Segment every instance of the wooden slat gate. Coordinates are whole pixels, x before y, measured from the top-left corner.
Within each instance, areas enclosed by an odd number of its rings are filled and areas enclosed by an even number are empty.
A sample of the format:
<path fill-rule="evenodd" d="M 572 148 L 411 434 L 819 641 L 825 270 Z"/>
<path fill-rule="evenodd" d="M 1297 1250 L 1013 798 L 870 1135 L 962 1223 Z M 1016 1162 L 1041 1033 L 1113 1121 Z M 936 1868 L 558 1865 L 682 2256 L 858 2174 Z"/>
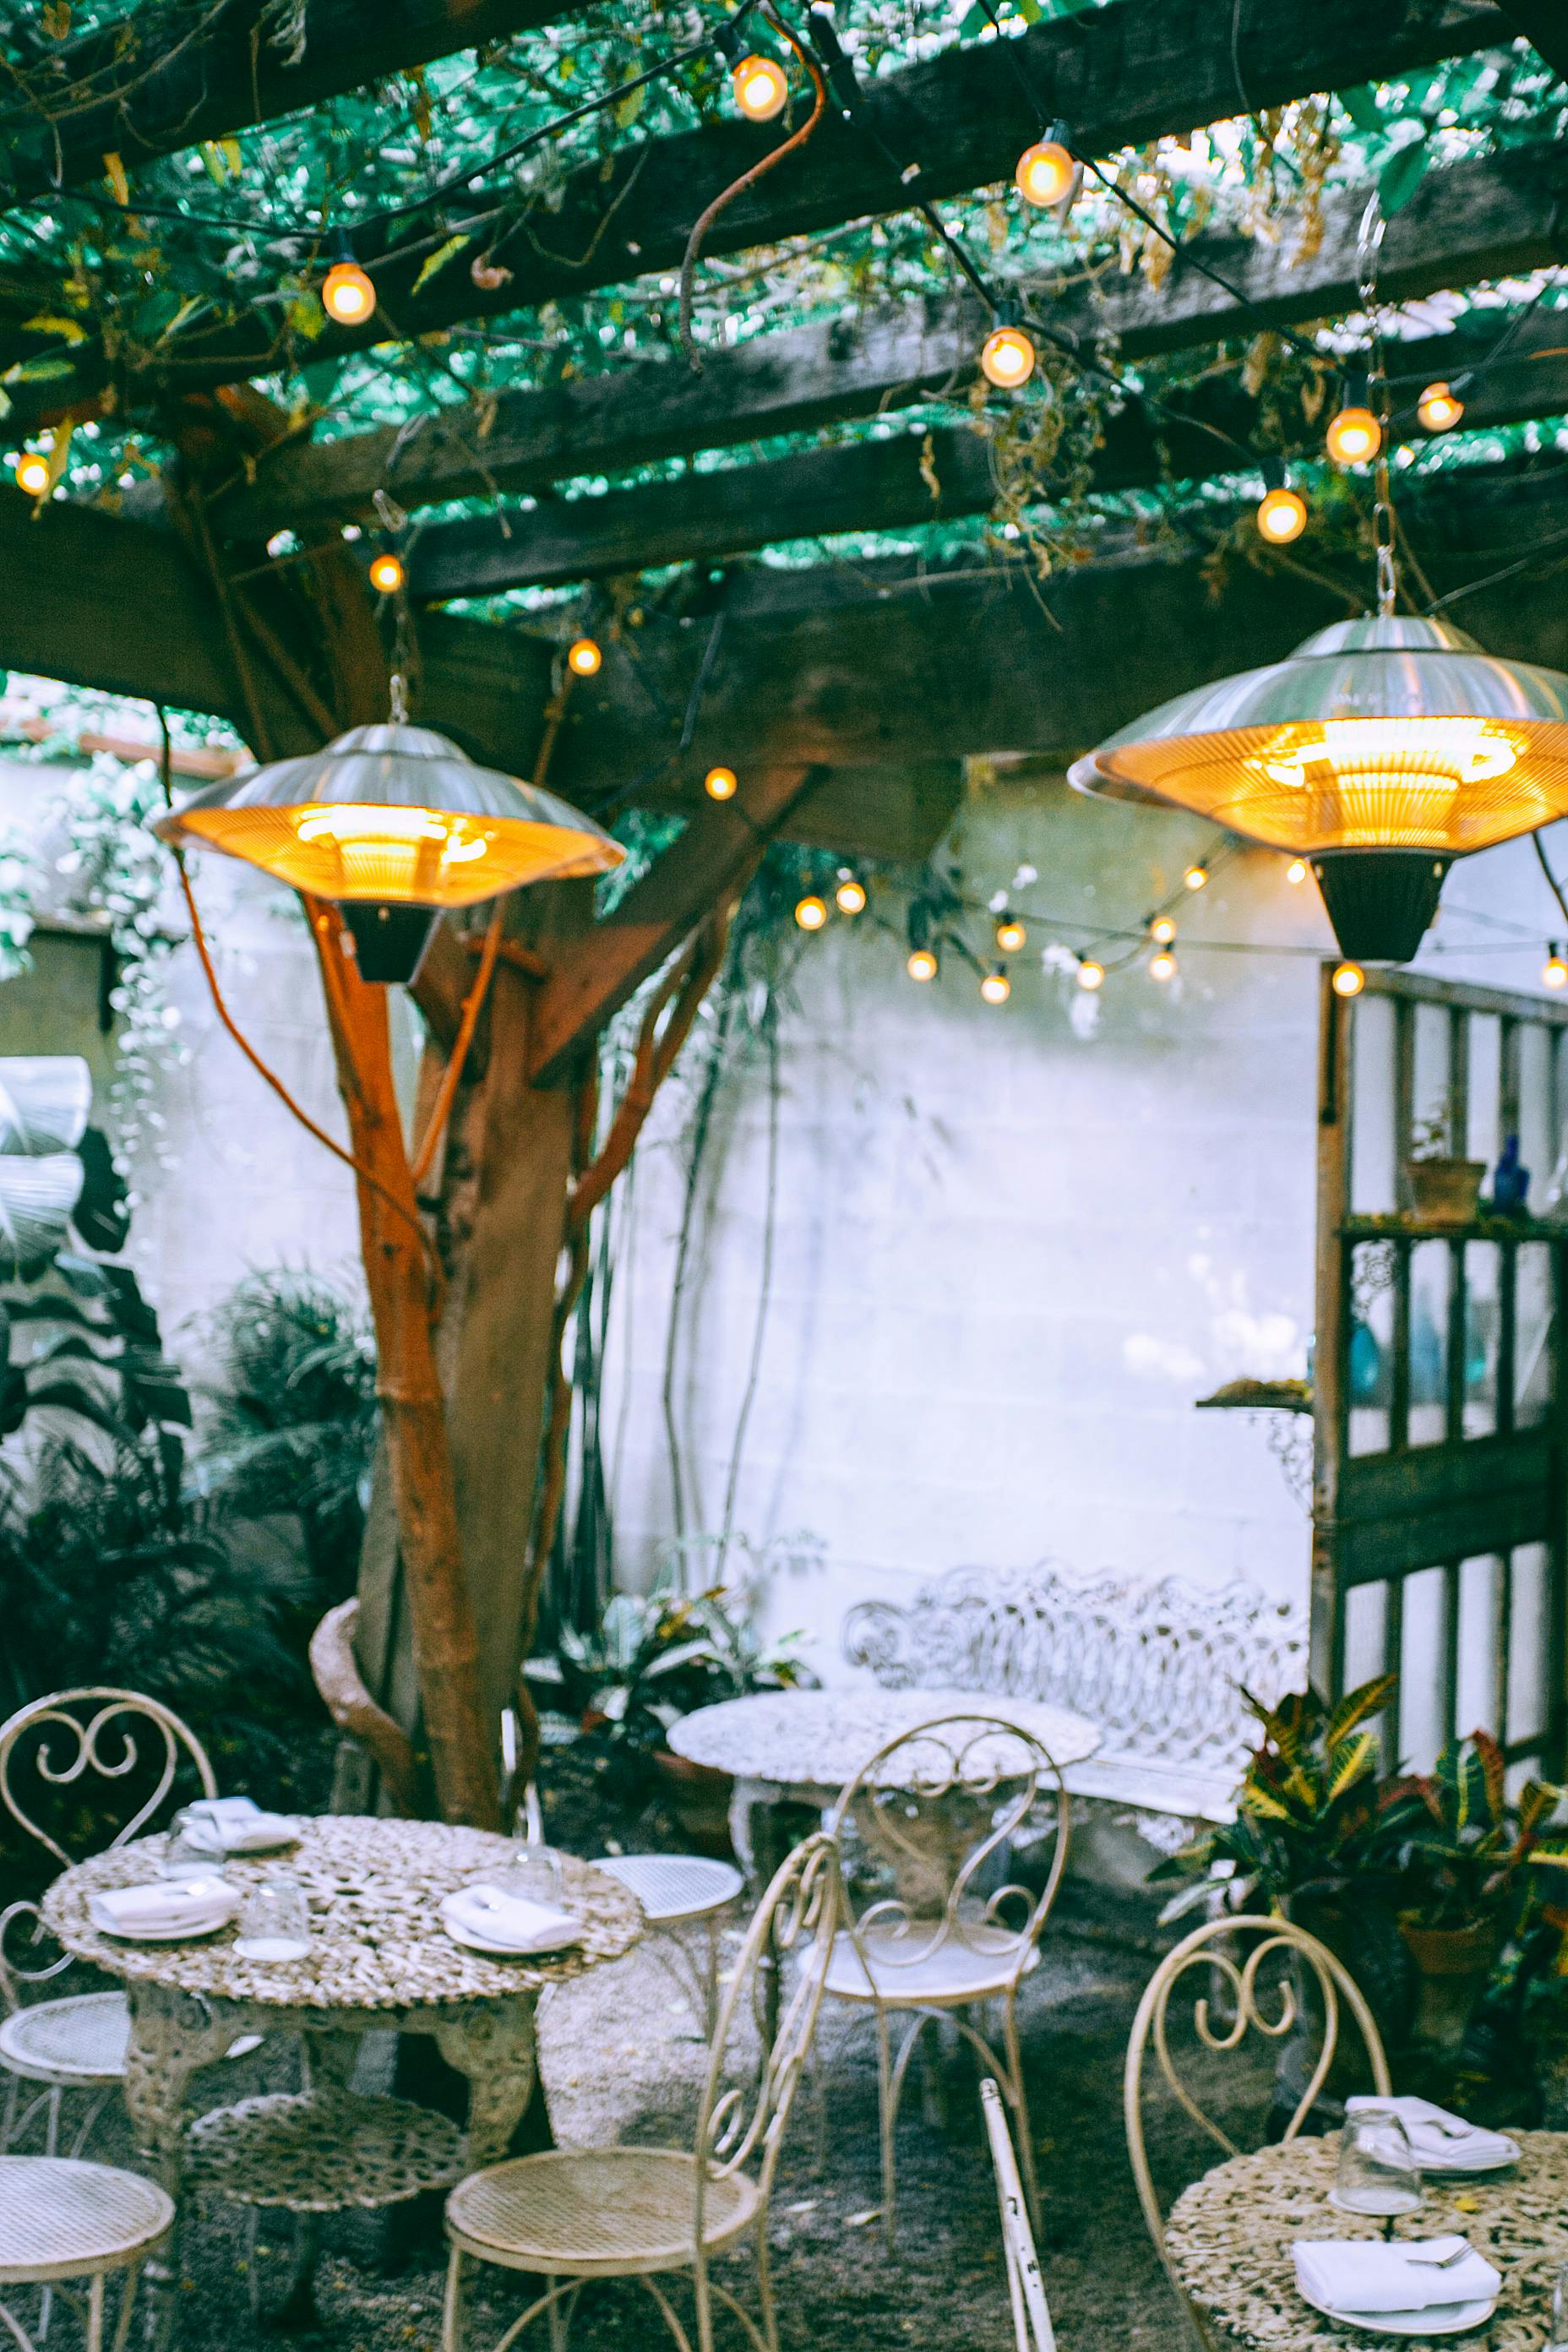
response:
<path fill-rule="evenodd" d="M 1405 971 L 1371 972 L 1359 998 L 1336 997 L 1324 965 L 1320 1038 L 1311 1653 L 1315 1685 L 1339 1693 L 1389 1664 L 1401 1672 L 1397 1725 L 1387 1728 L 1402 1759 L 1426 1766 L 1446 1738 L 1481 1726 L 1499 1734 L 1512 1768 L 1562 1771 L 1566 1747 L 1568 1449 L 1563 1317 L 1568 1295 L 1568 1230 L 1538 1219 L 1559 1189 L 1567 1196 L 1568 1010 L 1545 998 L 1452 983 Z M 1440 1117 L 1451 1152 L 1495 1164 L 1506 1136 L 1518 1135 L 1536 1217 L 1500 1219 L 1483 1206 L 1472 1221 L 1439 1223 L 1414 1216 L 1407 1164 L 1413 1125 Z"/>

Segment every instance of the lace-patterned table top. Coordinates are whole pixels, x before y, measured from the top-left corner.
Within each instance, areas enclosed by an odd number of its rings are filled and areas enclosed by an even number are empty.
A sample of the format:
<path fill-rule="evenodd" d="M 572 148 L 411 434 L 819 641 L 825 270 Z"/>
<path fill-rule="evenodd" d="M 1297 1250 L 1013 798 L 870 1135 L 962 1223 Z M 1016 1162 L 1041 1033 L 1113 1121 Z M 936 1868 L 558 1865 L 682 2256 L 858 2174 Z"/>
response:
<path fill-rule="evenodd" d="M 1006 1720 L 1039 1741 L 1059 1768 L 1084 1759 L 1100 1746 L 1101 1731 L 1086 1718 L 1044 1702 L 978 1692 L 943 1689 L 890 1690 L 868 1684 L 820 1690 L 789 1690 L 750 1695 L 698 1710 L 679 1720 L 668 1733 L 668 1747 L 689 1759 L 729 1773 L 740 1780 L 837 1793 L 880 1748 L 907 1732 L 954 1715 Z"/>
<path fill-rule="evenodd" d="M 1373 2322 L 1355 2330 L 1322 2317 L 1303 2302 L 1296 2288 L 1290 2245 L 1299 2238 L 1378 2238 L 1384 2233 L 1378 2221 L 1340 2212 L 1324 2201 L 1336 2174 L 1338 2134 L 1233 2158 L 1215 2168 L 1177 2200 L 1167 2224 L 1166 2250 L 1173 2270 L 1221 2344 L 1285 2352 L 1426 2352 L 1440 2339 L 1380 2335 Z M 1520 2164 L 1502 2174 L 1428 2181 L 1423 2209 L 1395 2224 L 1397 2237 L 1419 2239 L 1459 2231 L 1501 2272 L 1503 2281 L 1493 2321 L 1484 2334 L 1440 2341 L 1486 2346 L 1486 2352 L 1541 2352 L 1548 2336 L 1552 2278 L 1568 2255 L 1568 2134 L 1521 2132 Z"/>
<path fill-rule="evenodd" d="M 151 1945 L 104 1935 L 89 1916 L 88 1899 L 97 1890 L 152 1877 L 166 1841 L 152 1837 L 101 1854 L 64 1872 L 43 1898 L 44 1918 L 69 1950 L 115 1976 L 199 1995 L 288 2008 L 377 2011 L 502 1997 L 534 1991 L 626 1953 L 643 1932 L 641 1907 L 625 1886 L 585 1863 L 563 1856 L 563 1904 L 582 1924 L 583 1943 L 548 1958 L 491 1959 L 449 1939 L 437 1916 L 440 1898 L 508 1860 L 513 1850 L 507 1839 L 463 1826 L 344 1815 L 300 1818 L 300 1843 L 285 1853 L 226 1859 L 223 1873 L 239 1889 L 279 1869 L 299 1879 L 309 1900 L 312 1933 L 309 1954 L 288 1963 L 247 1960 L 236 1952 L 234 1926 L 204 1938 Z"/>

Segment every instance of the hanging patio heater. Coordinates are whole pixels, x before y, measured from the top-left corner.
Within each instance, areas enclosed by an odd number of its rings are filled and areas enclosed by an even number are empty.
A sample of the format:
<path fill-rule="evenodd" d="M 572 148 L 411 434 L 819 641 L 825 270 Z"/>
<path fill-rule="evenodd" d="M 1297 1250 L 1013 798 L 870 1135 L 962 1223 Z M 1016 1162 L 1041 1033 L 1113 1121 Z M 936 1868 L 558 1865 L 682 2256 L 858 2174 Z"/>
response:
<path fill-rule="evenodd" d="M 1436 912 L 1447 868 L 1456 858 L 1532 831 L 1568 813 L 1568 675 L 1491 656 L 1448 622 L 1385 612 L 1322 628 L 1282 660 L 1193 690 L 1142 717 L 1072 765 L 1068 782 L 1084 793 L 1191 812 L 1247 840 L 1304 858 L 1311 866 L 1342 951 L 1352 960 L 1404 962 L 1415 955 Z"/>
<path fill-rule="evenodd" d="M 601 874 L 623 862 L 625 849 L 591 819 L 543 790 L 472 761 L 450 738 L 406 721 L 399 679 L 393 680 L 393 713 L 387 722 L 349 730 L 317 752 L 268 764 L 208 787 L 155 823 L 153 830 L 173 846 L 213 848 L 252 864 L 300 891 L 340 904 L 363 979 L 379 982 L 406 982 L 414 977 L 435 925 L 445 910 L 479 902 L 533 882 Z"/>

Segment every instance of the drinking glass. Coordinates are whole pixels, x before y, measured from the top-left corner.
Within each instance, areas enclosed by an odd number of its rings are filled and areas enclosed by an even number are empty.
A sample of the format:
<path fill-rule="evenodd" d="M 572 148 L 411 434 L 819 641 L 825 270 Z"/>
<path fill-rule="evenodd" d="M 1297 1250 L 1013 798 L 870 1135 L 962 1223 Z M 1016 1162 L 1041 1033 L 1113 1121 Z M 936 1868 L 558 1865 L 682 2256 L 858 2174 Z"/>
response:
<path fill-rule="evenodd" d="M 1331 2200 L 1344 2210 L 1388 2219 L 1419 2210 L 1423 2196 L 1421 2177 L 1410 2141 L 1400 2116 L 1392 2108 L 1361 2108 L 1347 2116 L 1342 2131 L 1336 2183 Z"/>
<path fill-rule="evenodd" d="M 1568 2262 L 1558 2268 L 1552 2283 L 1550 2329 L 1544 2352 L 1568 2352 Z"/>
<path fill-rule="evenodd" d="M 212 1876 L 219 1871 L 223 1858 L 221 1849 L 205 1838 L 202 1828 L 195 1822 L 187 1809 L 174 1815 L 158 1869 L 161 1876 L 174 1879 Z"/>
<path fill-rule="evenodd" d="M 235 1950 L 248 1959 L 280 1962 L 303 1958 L 310 1948 L 310 1925 L 308 1905 L 300 1881 L 285 1873 L 268 1874 L 247 1890 L 242 1906 Z"/>
<path fill-rule="evenodd" d="M 557 1850 L 543 1844 L 514 1841 L 512 1853 L 498 1881 L 506 1894 L 559 1908 L 563 1888 L 562 1856 Z"/>

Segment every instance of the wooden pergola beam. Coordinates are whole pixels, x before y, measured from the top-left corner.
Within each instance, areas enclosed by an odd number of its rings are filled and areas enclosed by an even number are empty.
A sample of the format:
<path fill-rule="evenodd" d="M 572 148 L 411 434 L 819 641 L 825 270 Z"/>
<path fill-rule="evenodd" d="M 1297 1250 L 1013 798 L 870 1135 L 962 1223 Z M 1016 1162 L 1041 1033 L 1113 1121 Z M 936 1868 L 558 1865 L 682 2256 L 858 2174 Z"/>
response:
<path fill-rule="evenodd" d="M 982 513 L 994 506 L 997 486 L 990 443 L 972 428 L 945 427 L 802 452 L 765 462 L 720 467 L 637 488 L 426 526 L 409 549 L 410 592 L 419 600 L 479 596 L 528 584 L 557 584 L 759 550 L 781 542 L 845 532 L 883 532 Z M 1501 329 L 1468 322 L 1452 333 L 1389 346 L 1400 432 L 1418 434 L 1411 411 L 1421 386 L 1438 377 L 1458 386 L 1469 430 L 1568 413 L 1568 350 L 1557 313 L 1543 311 L 1521 322 L 1501 364 L 1487 365 Z M 1258 446 L 1259 401 L 1244 388 L 1239 362 L 1235 371 L 1174 392 L 1157 408 L 1135 398 L 1108 420 L 1092 464 L 1092 487 L 1102 494 L 1246 468 L 1247 446 Z M 1321 421 L 1310 424 L 1293 406 L 1286 411 L 1287 454 L 1321 450 Z M 1048 504 L 1052 485 L 1047 478 L 1037 495 Z"/>
<path fill-rule="evenodd" d="M 972 377 L 984 315 L 973 300 L 915 301 L 755 340 L 709 358 L 699 376 L 676 359 L 644 359 L 617 373 L 500 395 L 482 446 L 465 414 L 317 443 L 284 442 L 258 457 L 256 478 L 225 503 L 225 528 L 237 534 L 267 534 L 279 524 L 364 514 L 383 485 L 407 509 L 462 496 L 540 489 L 565 476 L 614 471 L 679 455 L 866 416 Z M 1312 258 L 1295 264 L 1289 247 L 1219 235 L 1196 240 L 1156 292 L 1136 276 L 1055 291 L 1043 280 L 1032 289 L 1056 332 L 1084 339 L 1107 330 L 1131 362 L 1244 332 L 1330 315 L 1356 304 L 1356 237 L 1363 204 L 1349 194 L 1325 204 L 1323 242 Z M 1411 201 L 1387 222 L 1379 284 L 1395 302 L 1546 265 L 1568 254 L 1568 151 L 1555 143 L 1526 147 L 1426 174 Z M 1246 310 L 1194 266 L 1201 259 L 1247 298 Z"/>
<path fill-rule="evenodd" d="M 544 25 L 571 13 L 580 0 L 381 0 L 371 9 L 360 0 L 310 0 L 299 54 L 259 0 L 238 0 L 205 12 L 195 29 L 188 0 L 157 0 L 48 49 L 42 63 L 16 68 L 8 91 L 9 121 L 0 161 L 0 208 L 102 174 L 105 152 L 118 152 L 132 176 L 138 164 L 305 108 L 457 51 Z M 17 82 L 37 106 L 18 104 Z"/>
<path fill-rule="evenodd" d="M 725 254 L 1003 181 L 1046 117 L 1062 116 L 1085 151 L 1101 154 L 1234 114 L 1241 88 L 1254 108 L 1412 68 L 1510 39 L 1512 27 L 1496 6 L 1468 0 L 1433 0 L 1414 13 L 1407 0 L 1321 0 L 1306 13 L 1292 0 L 1253 0 L 1233 35 L 1232 15 L 1205 0 L 1110 0 L 1108 5 L 1036 24 L 1017 40 L 963 46 L 869 84 L 854 123 L 829 108 L 804 161 L 758 178 L 711 225 L 707 250 Z M 312 360 L 385 339 L 388 317 L 406 338 L 480 315 L 498 316 L 679 266 L 697 214 L 778 144 L 776 129 L 726 118 L 685 134 L 625 143 L 566 173 L 544 237 L 527 215 L 497 236 L 493 196 L 445 210 L 452 232 L 482 219 L 488 258 L 512 273 L 510 283 L 486 295 L 458 258 L 414 289 L 427 256 L 423 248 L 378 254 L 363 237 L 361 257 L 374 270 L 383 313 L 365 329 L 331 328 L 309 347 Z M 141 402 L 273 371 L 279 364 L 277 310 L 271 305 L 228 321 L 195 325 L 123 388 Z M 51 412 L 100 395 L 110 378 L 103 351 L 94 346 L 48 391 Z"/>

